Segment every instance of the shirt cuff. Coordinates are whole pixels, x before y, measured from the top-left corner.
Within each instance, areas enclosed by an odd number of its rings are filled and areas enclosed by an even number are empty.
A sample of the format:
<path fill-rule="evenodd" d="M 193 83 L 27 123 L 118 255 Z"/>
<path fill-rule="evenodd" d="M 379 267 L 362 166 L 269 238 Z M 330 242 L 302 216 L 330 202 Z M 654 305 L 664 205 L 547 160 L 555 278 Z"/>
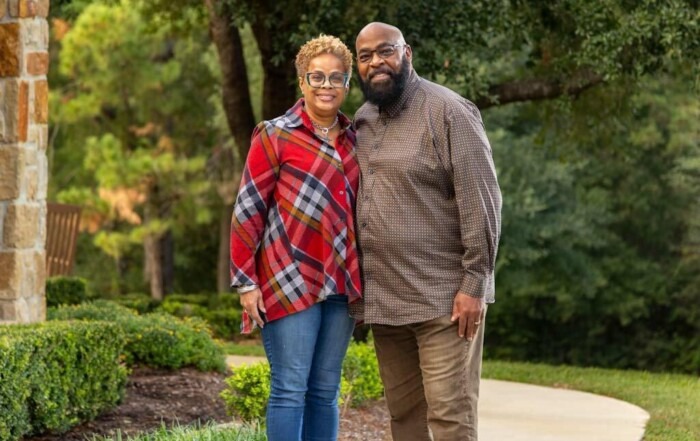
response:
<path fill-rule="evenodd" d="M 243 294 L 254 290 L 258 288 L 258 285 L 244 285 L 242 286 L 238 286 L 237 289 L 237 293 L 239 294 Z"/>
<path fill-rule="evenodd" d="M 485 297 L 487 289 L 487 278 L 467 274 L 463 278 L 462 282 L 460 286 L 460 292 L 474 298 L 481 298 Z"/>

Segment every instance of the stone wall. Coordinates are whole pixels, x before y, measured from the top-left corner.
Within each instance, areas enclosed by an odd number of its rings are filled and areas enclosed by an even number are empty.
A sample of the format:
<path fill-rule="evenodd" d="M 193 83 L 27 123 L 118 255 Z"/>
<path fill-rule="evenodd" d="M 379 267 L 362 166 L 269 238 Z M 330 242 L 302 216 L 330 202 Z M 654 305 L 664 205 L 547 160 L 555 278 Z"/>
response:
<path fill-rule="evenodd" d="M 0 322 L 34 322 L 45 320 L 45 277 L 46 197 L 48 173 L 46 151 L 48 136 L 48 87 L 46 77 L 49 62 L 48 47 L 49 30 L 47 20 L 49 0 L 0 0 Z"/>

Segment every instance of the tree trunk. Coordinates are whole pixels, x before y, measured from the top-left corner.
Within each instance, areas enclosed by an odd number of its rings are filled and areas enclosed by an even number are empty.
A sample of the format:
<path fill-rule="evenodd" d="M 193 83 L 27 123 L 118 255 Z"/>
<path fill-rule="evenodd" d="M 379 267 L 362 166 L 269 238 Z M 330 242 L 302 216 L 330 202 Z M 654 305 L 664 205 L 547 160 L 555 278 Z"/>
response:
<path fill-rule="evenodd" d="M 146 265 L 145 265 L 147 273 L 146 276 L 150 286 L 150 291 L 151 297 L 155 300 L 162 301 L 164 297 L 164 288 L 163 284 L 161 243 L 158 237 L 154 235 L 147 235 L 144 240 L 144 256 Z"/>
<path fill-rule="evenodd" d="M 261 56 L 263 71 L 263 94 L 262 113 L 263 119 L 271 119 L 284 114 L 295 102 L 297 94 L 297 79 L 296 70 L 294 65 L 295 51 L 288 51 L 283 54 L 277 54 L 273 47 L 271 31 L 267 29 L 262 21 L 257 21 L 252 24 L 252 28 Z M 273 61 L 275 59 L 282 59 L 282 65 L 276 65 Z"/>
<path fill-rule="evenodd" d="M 230 287 L 230 230 L 233 208 L 233 204 L 225 204 L 221 214 L 219 225 L 219 247 L 217 273 L 217 289 L 218 293 L 224 293 L 229 291 Z"/>
<path fill-rule="evenodd" d="M 235 141 L 240 159 L 245 160 L 249 148 L 250 136 L 255 125 L 255 121 L 253 113 L 242 43 L 239 31 L 233 24 L 231 18 L 233 14 L 230 10 L 227 2 L 219 0 L 205 0 L 209 16 L 209 28 L 211 37 L 217 49 L 222 77 L 222 84 L 223 106 L 226 116 L 229 129 Z"/>
<path fill-rule="evenodd" d="M 169 229 L 159 240 L 159 244 L 161 251 L 162 278 L 163 290 L 163 295 L 167 295 L 173 293 L 174 287 L 174 279 L 175 273 L 174 264 L 175 242 L 173 237 L 172 230 Z"/>

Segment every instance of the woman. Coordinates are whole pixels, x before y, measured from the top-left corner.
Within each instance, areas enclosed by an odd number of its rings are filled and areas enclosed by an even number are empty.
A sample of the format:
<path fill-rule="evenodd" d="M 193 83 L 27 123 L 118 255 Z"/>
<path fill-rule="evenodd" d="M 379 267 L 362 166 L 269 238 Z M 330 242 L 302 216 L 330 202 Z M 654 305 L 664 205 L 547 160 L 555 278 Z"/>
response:
<path fill-rule="evenodd" d="M 263 121 L 255 128 L 233 216 L 231 236 L 232 285 L 238 289 L 244 309 L 243 332 L 250 332 L 256 325 L 260 326 L 266 354 L 271 366 L 271 390 L 267 411 L 267 433 L 269 441 L 331 441 L 336 439 L 338 428 L 338 398 L 342 362 L 354 327 L 354 320 L 348 315 L 348 303 L 360 299 L 360 278 L 354 228 L 353 212 L 360 171 L 355 158 L 355 136 L 348 119 L 339 109 L 348 91 L 353 55 L 338 38 L 323 35 L 304 44 L 297 55 L 295 64 L 303 97 L 284 115 L 270 121 Z"/>

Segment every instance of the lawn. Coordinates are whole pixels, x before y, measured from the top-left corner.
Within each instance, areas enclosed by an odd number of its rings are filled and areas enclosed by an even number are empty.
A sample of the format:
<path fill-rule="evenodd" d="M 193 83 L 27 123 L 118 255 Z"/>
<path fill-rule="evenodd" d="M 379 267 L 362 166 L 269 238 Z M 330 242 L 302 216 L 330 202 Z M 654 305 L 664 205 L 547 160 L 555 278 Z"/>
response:
<path fill-rule="evenodd" d="M 651 417 L 646 428 L 644 441 L 700 441 L 700 378 L 688 375 L 666 374 L 594 368 L 588 368 L 494 361 L 484 361 L 483 376 L 487 378 L 566 388 L 589 392 L 619 399 L 632 403 L 648 411 Z"/>

